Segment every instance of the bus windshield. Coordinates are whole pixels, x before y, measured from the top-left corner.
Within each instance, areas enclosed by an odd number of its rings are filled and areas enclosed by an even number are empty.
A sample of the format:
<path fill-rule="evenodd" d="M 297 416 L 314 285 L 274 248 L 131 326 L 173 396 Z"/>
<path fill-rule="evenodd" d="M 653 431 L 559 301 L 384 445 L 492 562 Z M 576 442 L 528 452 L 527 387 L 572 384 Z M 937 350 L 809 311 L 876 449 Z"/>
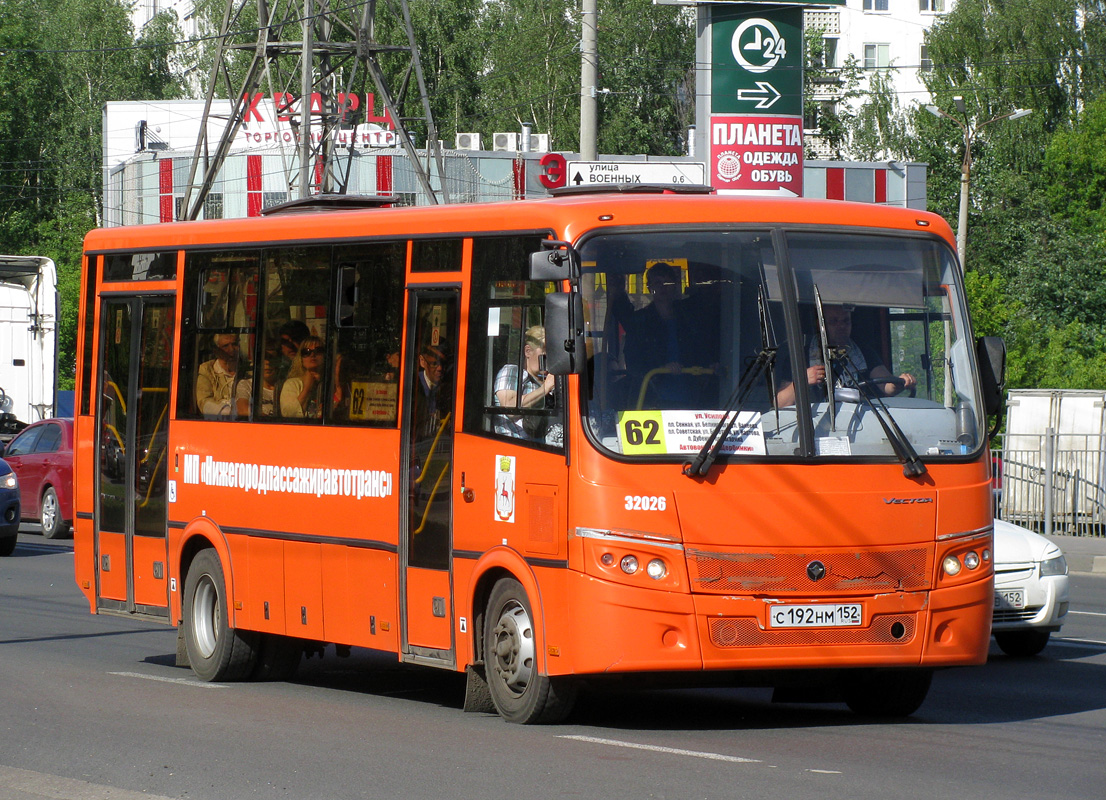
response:
<path fill-rule="evenodd" d="M 813 458 L 900 457 L 905 446 L 924 460 L 974 453 L 981 444 L 984 427 L 961 283 L 951 250 L 937 239 L 892 233 L 782 232 L 727 229 L 605 233 L 588 238 L 580 247 L 589 360 L 585 422 L 594 440 L 613 454 L 649 458 L 695 455 L 729 410 L 737 415 L 720 452 L 727 456 Z M 764 370 L 756 357 L 769 354 Z"/>

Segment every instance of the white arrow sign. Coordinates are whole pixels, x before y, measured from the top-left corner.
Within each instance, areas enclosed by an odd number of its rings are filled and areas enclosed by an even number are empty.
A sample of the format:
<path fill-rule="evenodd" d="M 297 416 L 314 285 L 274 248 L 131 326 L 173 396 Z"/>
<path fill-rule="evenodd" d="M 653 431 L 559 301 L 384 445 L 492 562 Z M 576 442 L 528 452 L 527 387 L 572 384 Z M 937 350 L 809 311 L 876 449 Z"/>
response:
<path fill-rule="evenodd" d="M 755 109 L 766 109 L 771 107 L 782 95 L 772 84 L 765 81 L 756 81 L 757 89 L 739 89 L 737 95 L 738 101 L 756 101 Z"/>

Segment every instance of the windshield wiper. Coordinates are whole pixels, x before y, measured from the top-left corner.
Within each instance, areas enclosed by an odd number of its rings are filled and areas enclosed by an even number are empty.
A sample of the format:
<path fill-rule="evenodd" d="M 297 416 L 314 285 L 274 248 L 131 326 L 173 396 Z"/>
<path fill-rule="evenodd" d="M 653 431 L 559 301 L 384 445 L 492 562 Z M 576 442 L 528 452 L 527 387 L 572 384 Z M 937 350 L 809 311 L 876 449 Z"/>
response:
<path fill-rule="evenodd" d="M 765 346 L 758 353 L 753 362 L 749 364 L 722 412 L 722 416 L 695 458 L 683 465 L 683 473 L 690 477 L 701 477 L 708 473 L 724 444 L 750 393 L 765 371 L 771 369 L 776 356 L 777 348 Z"/>
<path fill-rule="evenodd" d="M 920 458 L 879 395 L 875 394 L 877 390 L 878 379 L 863 381 L 856 366 L 847 356 L 847 351 L 841 349 L 843 370 L 853 384 L 857 386 L 859 397 L 871 410 L 887 436 L 889 441 L 903 465 L 903 472 L 906 477 L 913 478 L 919 477 L 927 473 L 927 467 Z M 832 409 L 835 402 L 831 393 L 829 402 Z"/>

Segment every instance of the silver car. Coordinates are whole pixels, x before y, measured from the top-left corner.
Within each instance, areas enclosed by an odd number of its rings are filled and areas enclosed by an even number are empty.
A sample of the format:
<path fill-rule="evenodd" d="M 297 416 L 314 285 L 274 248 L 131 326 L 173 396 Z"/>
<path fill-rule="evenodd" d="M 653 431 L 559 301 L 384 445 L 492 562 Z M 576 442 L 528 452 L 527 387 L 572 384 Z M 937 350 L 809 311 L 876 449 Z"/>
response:
<path fill-rule="evenodd" d="M 996 519 L 994 525 L 995 594 L 992 631 L 1001 650 L 1010 656 L 1033 656 L 1041 652 L 1048 642 L 1051 634 L 1060 630 L 1069 608 L 1069 580 L 1066 560 L 1059 547 L 1046 538 L 1020 526 Z"/>

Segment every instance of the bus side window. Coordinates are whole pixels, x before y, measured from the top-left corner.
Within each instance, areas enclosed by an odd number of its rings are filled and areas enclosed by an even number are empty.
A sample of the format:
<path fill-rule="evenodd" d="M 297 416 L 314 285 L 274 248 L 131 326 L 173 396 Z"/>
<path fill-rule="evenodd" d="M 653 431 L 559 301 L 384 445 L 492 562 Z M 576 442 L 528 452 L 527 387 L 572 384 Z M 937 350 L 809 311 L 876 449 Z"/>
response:
<path fill-rule="evenodd" d="M 246 419 L 250 416 L 258 301 L 258 269 L 259 255 L 256 251 L 191 254 L 187 255 L 185 299 L 186 318 L 183 323 L 178 400 L 178 417 L 224 420 Z"/>
<path fill-rule="evenodd" d="M 474 237 L 472 245 L 472 291 L 469 303 L 469 344 L 465 378 L 466 395 L 463 428 L 468 433 L 507 437 L 536 446 L 563 447 L 563 401 L 554 378 L 547 382 L 544 375 L 543 320 L 545 294 L 553 285 L 529 280 L 529 255 L 541 249 L 541 242 L 550 235 L 535 232 L 522 235 Z"/>
<path fill-rule="evenodd" d="M 563 430 L 557 409 L 556 378 L 545 371 L 545 336 L 542 306 L 532 305 L 493 306 L 489 307 L 487 357 L 490 368 L 486 373 L 491 379 L 485 397 L 485 430 L 516 439 L 560 446 L 563 440 Z"/>
<path fill-rule="evenodd" d="M 328 422 L 332 424 L 394 427 L 398 420 L 399 355 L 402 327 L 403 289 L 406 252 L 406 241 L 341 246 L 335 250 L 336 277 L 335 352 L 333 358 L 333 390 L 329 398 Z"/>
<path fill-rule="evenodd" d="M 329 393 L 332 389 L 336 353 L 328 323 L 331 300 L 331 246 L 282 248 L 266 251 L 264 261 L 264 329 L 262 357 L 279 355 L 280 360 L 274 385 L 274 414 L 285 421 L 309 424 L 321 422 Z"/>

